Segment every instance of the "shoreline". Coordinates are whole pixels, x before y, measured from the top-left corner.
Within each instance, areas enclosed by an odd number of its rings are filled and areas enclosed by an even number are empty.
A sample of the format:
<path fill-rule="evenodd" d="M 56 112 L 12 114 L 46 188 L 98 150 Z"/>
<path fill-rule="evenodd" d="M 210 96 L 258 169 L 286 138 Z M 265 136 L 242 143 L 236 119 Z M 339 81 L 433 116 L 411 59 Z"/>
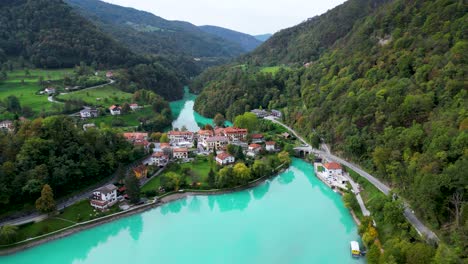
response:
<path fill-rule="evenodd" d="M 282 169 L 273 175 L 265 176 L 254 180 L 245 185 L 227 189 L 201 190 L 189 190 L 181 192 L 172 192 L 164 195 L 155 202 L 142 205 L 139 207 L 100 218 L 81 223 L 59 230 L 40 236 L 35 239 L 19 241 L 17 246 L 13 245 L 9 248 L 7 244 L 3 250 L 0 246 L 0 256 L 6 256 L 30 249 L 52 241 L 72 235 L 76 233 L 90 229 L 111 222 L 137 214 L 142 213 L 161 206 L 190 196 L 219 195 L 242 191 L 256 187 L 263 183 L 267 180 L 276 177 L 287 169 Z"/>

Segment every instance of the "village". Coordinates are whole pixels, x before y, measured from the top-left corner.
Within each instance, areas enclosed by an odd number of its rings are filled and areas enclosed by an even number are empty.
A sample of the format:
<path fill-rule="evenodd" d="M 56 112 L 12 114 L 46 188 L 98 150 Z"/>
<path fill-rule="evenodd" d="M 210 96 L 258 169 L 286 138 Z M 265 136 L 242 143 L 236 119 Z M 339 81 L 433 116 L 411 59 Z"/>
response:
<path fill-rule="evenodd" d="M 279 143 L 270 139 L 290 140 L 287 133 L 266 136 L 261 133 L 249 133 L 248 129 L 235 127 L 214 127 L 207 125 L 195 133 L 184 129 L 175 129 L 162 134 L 158 139 L 146 132 L 127 132 L 122 134 L 125 139 L 136 147 L 143 149 L 147 156 L 138 164 L 134 165 L 128 173 L 135 175 L 141 186 L 142 195 L 147 197 L 141 199 L 140 204 L 154 196 L 163 194 L 168 191 L 184 191 L 180 189 L 184 184 L 180 183 L 176 186 L 169 184 L 164 184 L 162 179 L 171 172 L 177 172 L 186 176 L 186 187 L 200 189 L 208 189 L 231 186 L 227 184 L 223 185 L 210 183 L 209 174 L 217 174 L 224 168 L 231 170 L 238 164 L 249 171 L 249 179 L 253 178 L 254 171 L 253 164 L 262 164 L 271 163 L 271 166 L 277 166 L 278 162 L 273 161 L 281 150 Z M 90 201 L 91 206 L 98 210 L 106 210 L 121 201 L 119 206 L 121 210 L 127 210 L 132 206 L 128 201 L 129 196 L 126 192 L 126 186 L 121 181 L 114 184 L 109 184 L 94 191 Z"/>

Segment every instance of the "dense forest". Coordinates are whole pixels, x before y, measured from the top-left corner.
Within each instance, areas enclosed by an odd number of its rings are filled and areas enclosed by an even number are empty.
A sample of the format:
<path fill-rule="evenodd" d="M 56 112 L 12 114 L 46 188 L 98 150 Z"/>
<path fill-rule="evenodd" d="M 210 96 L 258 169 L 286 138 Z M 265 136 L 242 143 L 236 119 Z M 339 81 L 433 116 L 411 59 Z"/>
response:
<path fill-rule="evenodd" d="M 0 214 L 12 209 L 19 210 L 21 206 L 33 203 L 39 196 L 44 184 L 50 185 L 57 198 L 89 186 L 111 175 L 116 169 L 120 163 L 128 163 L 140 157 L 142 153 L 135 149 L 121 136 L 109 130 L 101 130 L 93 129 L 86 131 L 82 131 L 81 127 L 77 127 L 71 117 L 61 116 L 54 116 L 43 119 L 39 118 L 32 121 L 16 121 L 17 133 L 8 133 L 0 132 L 0 183 Z"/>
<path fill-rule="evenodd" d="M 115 66 L 133 65 L 139 62 L 144 62 L 144 59 L 134 54 L 103 33 L 91 23 L 77 14 L 67 5 L 60 0 L 14 0 L 0 2 L 0 64 L 14 57 L 22 57 L 37 67 L 48 68 L 57 68 L 72 67 L 83 61 L 89 64 L 93 63 L 102 67 Z"/>
<path fill-rule="evenodd" d="M 239 113 L 258 107 L 282 109 L 285 121 L 294 127 L 311 142 L 318 144 L 321 138 L 332 145 L 335 152 L 360 164 L 369 171 L 377 175 L 408 201 L 416 212 L 451 248 L 451 252 L 466 260 L 468 256 L 468 176 L 468 93 L 466 87 L 468 48 L 466 25 L 468 20 L 468 9 L 464 1 L 450 0 L 422 1 L 373 1 L 351 0 L 319 17 L 313 18 L 298 26 L 278 33 L 253 53 L 243 58 L 240 64 L 232 64 L 207 70 L 195 82 L 194 91 L 202 91 L 195 104 L 197 111 L 210 117 L 219 112 L 231 119 Z M 408 259 L 396 257 L 403 252 L 403 244 L 412 243 L 402 233 L 384 244 L 385 251 L 379 263 L 406 263 Z M 445 258 L 446 247 L 440 246 L 436 255 L 440 263 L 460 263 L 454 258 Z M 262 65 L 293 63 L 279 68 L 271 74 L 262 70 Z"/>

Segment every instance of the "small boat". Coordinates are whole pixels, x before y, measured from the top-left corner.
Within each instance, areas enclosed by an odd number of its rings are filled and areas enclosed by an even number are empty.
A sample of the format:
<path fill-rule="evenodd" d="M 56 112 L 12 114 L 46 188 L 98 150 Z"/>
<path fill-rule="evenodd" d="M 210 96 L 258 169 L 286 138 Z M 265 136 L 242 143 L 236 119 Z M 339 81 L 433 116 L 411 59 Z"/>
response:
<path fill-rule="evenodd" d="M 353 257 L 357 257 L 361 256 L 361 253 L 359 247 L 359 243 L 356 241 L 351 241 L 350 244 L 351 249 L 351 253 Z"/>

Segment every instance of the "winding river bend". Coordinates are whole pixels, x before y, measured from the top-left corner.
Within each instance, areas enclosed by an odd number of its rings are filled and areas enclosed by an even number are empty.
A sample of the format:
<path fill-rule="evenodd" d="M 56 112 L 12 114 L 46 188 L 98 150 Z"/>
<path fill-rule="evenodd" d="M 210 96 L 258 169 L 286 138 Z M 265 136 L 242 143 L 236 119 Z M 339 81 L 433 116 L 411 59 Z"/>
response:
<path fill-rule="evenodd" d="M 314 176 L 313 166 L 299 159 L 294 159 L 290 169 L 252 189 L 230 194 L 207 196 L 195 196 L 172 202 L 155 209 L 106 224 L 6 257 L 0 257 L 0 264 L 13 264 L 45 263 L 49 264 L 76 263 L 126 263 L 300 263 L 364 263 L 364 259 L 354 259 L 350 256 L 349 241 L 358 239 L 357 229 L 348 211 L 344 206 L 339 195 L 333 192 Z"/>
<path fill-rule="evenodd" d="M 194 94 L 190 93 L 188 87 L 185 87 L 184 90 L 185 90 L 183 99 L 176 101 L 170 102 L 170 107 L 173 115 L 178 117 L 172 122 L 173 128 L 182 128 L 184 125 L 189 131 L 196 132 L 203 126 L 207 124 L 213 125 L 213 119 L 205 117 L 194 111 L 194 102 L 197 96 Z M 228 126 L 232 126 L 231 122 L 227 121 L 225 124 Z"/>

